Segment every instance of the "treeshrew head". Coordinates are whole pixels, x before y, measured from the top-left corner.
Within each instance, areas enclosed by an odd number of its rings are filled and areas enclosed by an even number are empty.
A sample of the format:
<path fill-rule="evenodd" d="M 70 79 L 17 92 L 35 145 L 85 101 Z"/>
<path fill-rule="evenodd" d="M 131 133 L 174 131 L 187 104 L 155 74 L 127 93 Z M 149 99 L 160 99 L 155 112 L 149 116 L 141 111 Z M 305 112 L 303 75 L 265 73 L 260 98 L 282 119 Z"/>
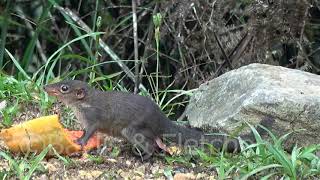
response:
<path fill-rule="evenodd" d="M 48 94 L 48 95 L 57 97 L 57 99 L 61 101 L 67 105 L 71 105 L 75 103 L 80 103 L 82 99 L 84 99 L 87 95 L 90 88 L 88 84 L 86 82 L 75 80 L 66 80 L 57 83 L 49 84 L 45 86 L 44 85 L 44 89 Z"/>

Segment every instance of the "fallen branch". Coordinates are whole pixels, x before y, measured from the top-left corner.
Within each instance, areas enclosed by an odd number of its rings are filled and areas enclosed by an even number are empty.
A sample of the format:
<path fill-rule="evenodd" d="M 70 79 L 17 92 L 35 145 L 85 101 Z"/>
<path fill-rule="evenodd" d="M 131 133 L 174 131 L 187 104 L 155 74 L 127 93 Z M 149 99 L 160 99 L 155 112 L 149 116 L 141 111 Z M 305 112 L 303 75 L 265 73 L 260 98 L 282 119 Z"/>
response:
<path fill-rule="evenodd" d="M 139 77 L 139 63 L 138 46 L 138 40 L 137 23 L 137 14 L 136 9 L 137 7 L 136 0 L 132 0 L 132 10 L 133 28 L 134 46 L 134 51 L 135 69 L 135 82 L 134 93 L 137 94 L 138 92 L 138 88 L 140 83 L 139 82 L 140 78 Z"/>

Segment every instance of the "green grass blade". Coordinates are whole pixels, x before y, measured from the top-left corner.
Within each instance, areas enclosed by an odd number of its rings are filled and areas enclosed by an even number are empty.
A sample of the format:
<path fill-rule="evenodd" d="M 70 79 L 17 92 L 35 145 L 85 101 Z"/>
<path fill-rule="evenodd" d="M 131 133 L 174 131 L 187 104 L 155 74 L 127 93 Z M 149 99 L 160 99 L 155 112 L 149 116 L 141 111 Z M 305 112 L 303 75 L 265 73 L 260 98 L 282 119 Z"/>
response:
<path fill-rule="evenodd" d="M 314 153 L 315 151 L 320 150 L 320 145 L 312 145 L 308 147 L 306 147 L 300 152 L 298 156 L 300 160 L 301 159 L 306 159 L 310 161 L 317 158 L 317 157 Z"/>
<path fill-rule="evenodd" d="M 27 174 L 24 178 L 25 180 L 29 180 L 31 177 L 33 173 L 37 168 L 39 164 L 44 158 L 47 154 L 48 152 L 52 147 L 51 143 L 50 145 L 47 146 L 40 154 L 36 156 L 35 160 L 31 166 L 31 168 L 30 168 L 28 173 Z"/>
<path fill-rule="evenodd" d="M 297 148 L 297 145 L 295 145 L 292 151 L 291 156 L 291 160 L 292 168 L 293 170 L 297 169 L 297 161 L 300 150 L 300 148 Z"/>
<path fill-rule="evenodd" d="M 282 166 L 278 164 L 271 164 L 269 165 L 268 165 L 257 168 L 244 176 L 239 180 L 245 180 L 249 178 L 251 176 L 262 171 L 273 168 L 278 168 Z"/>
<path fill-rule="evenodd" d="M 61 55 L 60 58 L 61 60 L 66 59 L 76 59 L 78 60 L 86 63 L 89 64 L 91 63 L 89 59 L 80 55 L 76 54 L 64 54 L 66 55 Z"/>
<path fill-rule="evenodd" d="M 55 149 L 55 148 L 52 147 L 52 149 L 54 153 L 58 158 L 59 159 L 64 162 L 65 165 L 69 165 L 72 161 L 67 159 L 67 158 L 64 157 L 59 154 Z"/>
<path fill-rule="evenodd" d="M 275 160 L 282 165 L 282 166 L 285 170 L 288 175 L 293 178 L 296 178 L 296 170 L 293 166 L 290 159 L 289 159 L 287 154 L 282 150 L 284 149 L 279 149 L 272 145 L 268 144 L 268 149 L 272 154 Z"/>
<path fill-rule="evenodd" d="M 65 44 L 57 50 L 49 57 L 47 62 L 46 65 L 47 67 L 48 65 L 48 64 L 54 57 L 55 56 L 62 50 L 66 47 L 75 42 L 85 38 L 87 37 L 91 37 L 91 36 L 95 37 L 96 35 L 100 35 L 106 33 L 104 32 L 94 32 L 86 34 L 85 34 L 78 37 L 72 40 Z"/>
<path fill-rule="evenodd" d="M 94 33 L 89 33 L 76 38 L 70 41 L 62 46 L 51 55 L 48 59 L 45 65 L 40 68 L 43 69 L 44 67 L 43 74 L 41 77 L 41 81 L 42 83 L 40 84 L 44 84 L 43 80 L 44 81 L 45 80 L 45 84 L 46 82 L 47 84 L 50 78 L 48 75 L 44 80 L 44 73 L 45 73 L 48 66 L 50 62 L 54 59 L 56 55 L 60 53 L 60 51 L 61 51 L 66 47 L 75 42 L 85 38 L 88 37 L 95 36 L 100 34 L 104 34 L 104 32 L 92 32 Z"/>
<path fill-rule="evenodd" d="M 6 53 L 8 54 L 10 58 L 13 62 L 16 67 L 20 72 L 26 79 L 30 80 L 30 78 L 24 70 L 20 65 L 19 63 L 7 49 L 5 49 Z"/>
<path fill-rule="evenodd" d="M 176 95 L 166 102 L 166 104 L 164 104 L 161 108 L 162 110 L 166 108 L 172 101 L 184 95 L 186 95 L 190 96 L 195 89 L 192 89 L 187 91 L 183 90 L 169 91 L 169 90 L 165 92 L 173 92 L 180 93 Z"/>
<path fill-rule="evenodd" d="M 3 152 L 0 152 L 0 156 L 1 156 L 7 160 L 8 160 L 10 164 L 14 166 L 15 169 L 18 169 L 18 165 L 14 159 L 12 158 L 7 154 Z"/>
<path fill-rule="evenodd" d="M 272 173 L 270 174 L 269 174 L 265 176 L 261 177 L 261 179 L 259 180 L 267 180 L 271 178 L 273 176 L 277 174 L 278 173 Z"/>
<path fill-rule="evenodd" d="M 275 142 L 279 139 L 270 131 L 270 130 L 265 127 L 261 125 L 259 125 L 260 127 L 266 131 L 267 131 L 268 135 L 270 136 L 274 143 Z"/>
<path fill-rule="evenodd" d="M 253 127 L 250 123 L 246 122 L 246 123 L 250 128 L 252 132 L 253 133 L 257 143 L 259 144 L 263 144 L 263 141 L 260 135 L 255 128 L 256 127 Z"/>
<path fill-rule="evenodd" d="M 28 45 L 24 53 L 24 54 L 21 65 L 22 65 L 23 69 L 28 69 L 28 67 L 31 62 L 33 58 L 34 50 L 39 33 L 40 32 L 36 31 L 28 44 Z"/>
<path fill-rule="evenodd" d="M 71 27 L 75 33 L 78 37 L 82 36 L 82 34 L 80 30 L 78 29 L 82 29 L 84 32 L 85 30 L 78 26 L 74 24 L 72 18 L 70 18 L 68 14 L 67 14 L 63 11 L 58 8 L 63 16 L 67 22 L 67 23 L 71 25 Z M 94 54 L 93 54 L 91 49 L 86 40 L 84 39 L 82 39 L 80 40 L 86 51 L 89 55 L 91 59 L 94 58 Z M 49 0 L 50 3 L 57 7 L 59 5 L 53 0 Z"/>
<path fill-rule="evenodd" d="M 73 23 L 71 18 L 65 14 L 63 12 L 63 15 L 67 21 L 68 21 L 71 26 L 71 27 L 75 33 L 78 37 L 81 36 L 82 36 L 82 34 L 80 30 L 78 30 L 82 28 L 80 28 L 74 24 Z M 94 56 L 90 47 L 85 39 L 82 39 L 80 40 L 87 53 L 88 53 L 91 58 L 95 57 Z"/>

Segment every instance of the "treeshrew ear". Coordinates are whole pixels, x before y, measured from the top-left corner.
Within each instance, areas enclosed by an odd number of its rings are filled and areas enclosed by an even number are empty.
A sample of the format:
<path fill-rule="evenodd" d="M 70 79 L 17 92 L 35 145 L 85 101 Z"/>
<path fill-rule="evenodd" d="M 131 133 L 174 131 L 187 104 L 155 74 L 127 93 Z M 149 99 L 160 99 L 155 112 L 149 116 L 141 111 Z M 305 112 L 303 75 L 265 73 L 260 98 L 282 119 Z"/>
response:
<path fill-rule="evenodd" d="M 76 89 L 76 97 L 79 99 L 83 99 L 86 95 L 85 89 L 83 88 L 79 88 L 81 89 Z"/>

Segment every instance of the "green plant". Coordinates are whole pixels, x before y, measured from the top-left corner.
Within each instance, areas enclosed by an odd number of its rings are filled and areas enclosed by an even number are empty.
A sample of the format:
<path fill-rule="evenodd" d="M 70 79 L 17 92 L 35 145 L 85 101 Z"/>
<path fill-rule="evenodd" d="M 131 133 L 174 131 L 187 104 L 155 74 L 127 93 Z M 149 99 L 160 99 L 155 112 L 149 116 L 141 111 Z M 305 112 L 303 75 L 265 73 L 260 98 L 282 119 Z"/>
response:
<path fill-rule="evenodd" d="M 317 177 L 320 175 L 320 158 L 315 153 L 320 150 L 320 145 L 313 145 L 305 147 L 299 147 L 295 146 L 290 154 L 284 150 L 282 143 L 289 137 L 290 133 L 284 135 L 278 138 L 271 132 L 267 129 L 264 128 L 268 133 L 271 138 L 271 142 L 263 140 L 255 128 L 250 125 L 249 124 L 257 142 L 253 144 L 247 144 L 241 140 L 240 142 L 243 147 L 241 153 L 237 154 L 231 154 L 223 152 L 217 152 L 213 147 L 209 145 L 204 149 L 196 149 L 196 153 L 190 153 L 178 156 L 168 157 L 165 158 L 168 163 L 190 164 L 193 160 L 204 166 L 209 166 L 215 169 L 219 179 L 225 179 L 234 177 L 238 177 L 242 180 L 256 176 L 262 179 L 274 178 L 291 179 L 303 179 Z"/>
<path fill-rule="evenodd" d="M 94 155 L 89 155 L 88 153 L 88 159 L 96 164 L 102 164 L 104 161 L 103 157 Z"/>
<path fill-rule="evenodd" d="M 119 147 L 115 146 L 114 148 L 113 146 L 111 153 L 111 157 L 118 157 L 120 153 L 121 152 Z"/>
<path fill-rule="evenodd" d="M 160 13 L 157 13 L 157 14 L 153 16 L 153 21 L 155 28 L 155 33 L 154 33 L 156 44 L 156 50 L 157 58 L 155 78 L 156 78 L 155 89 L 155 97 L 156 103 L 159 103 L 159 93 L 158 95 L 159 87 L 159 66 L 160 62 L 159 54 L 160 36 L 160 28 L 162 21 L 162 17 Z"/>
<path fill-rule="evenodd" d="M 10 107 L 5 108 L 2 110 L 0 110 L 0 114 L 1 113 L 3 118 L 2 123 L 5 127 L 9 127 L 13 124 L 13 120 L 12 119 L 17 113 L 19 108 L 18 107 L 18 101 L 12 106 L 8 106 Z"/>
<path fill-rule="evenodd" d="M 167 179 L 173 179 L 172 170 L 173 172 L 172 167 L 166 167 L 164 170 L 163 174 L 165 175 Z"/>
<path fill-rule="evenodd" d="M 0 112 L 3 118 L 2 124 L 7 127 L 12 125 L 14 117 L 24 109 L 23 107 L 27 104 L 31 104 L 29 106 L 33 104 L 38 104 L 41 110 L 45 110 L 52 106 L 53 101 L 47 98 L 45 94 L 42 90 L 41 86 L 30 80 L 16 80 L 13 76 L 1 75 L 0 78 L 0 96 L 1 102 L 5 101 L 7 105 L 3 108 L 0 109 Z"/>
<path fill-rule="evenodd" d="M 52 147 L 50 144 L 49 146 L 44 149 L 39 155 L 32 155 L 28 158 L 30 158 L 30 160 L 28 160 L 25 158 L 22 159 L 14 158 L 8 154 L 4 152 L 0 152 L 0 156 L 1 156 L 8 161 L 10 168 L 10 172 L 9 170 L 8 174 L 12 174 L 17 176 L 19 179 L 24 180 L 29 180 L 35 171 L 44 169 L 41 165 L 40 163 L 44 158 L 48 152 Z"/>

